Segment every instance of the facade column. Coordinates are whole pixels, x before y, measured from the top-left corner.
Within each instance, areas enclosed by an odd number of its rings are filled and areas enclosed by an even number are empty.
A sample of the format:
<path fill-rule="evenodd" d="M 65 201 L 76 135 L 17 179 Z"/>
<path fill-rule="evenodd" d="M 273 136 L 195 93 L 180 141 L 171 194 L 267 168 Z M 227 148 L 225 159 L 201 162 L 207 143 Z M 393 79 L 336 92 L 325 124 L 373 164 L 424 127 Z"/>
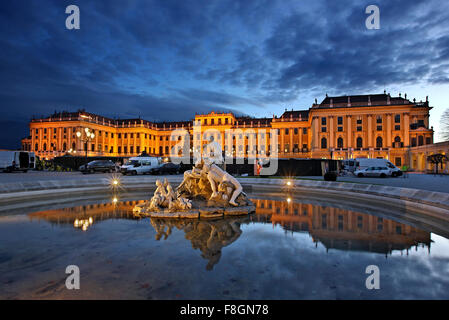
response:
<path fill-rule="evenodd" d="M 97 151 L 101 151 L 102 150 L 98 150 L 98 143 L 100 130 L 95 130 L 95 143 L 94 150 L 91 151 L 93 152 Z M 88 149 L 92 147 L 90 146 L 88 146 Z"/>
<path fill-rule="evenodd" d="M 410 125 L 409 121 L 410 114 L 405 112 L 403 117 L 404 119 L 404 126 L 403 130 L 404 134 L 404 147 L 409 147 L 410 145 Z"/>
<path fill-rule="evenodd" d="M 293 142 L 294 128 L 289 128 L 290 143 L 289 150 L 290 153 L 293 153 L 293 149 L 294 145 Z"/>
<path fill-rule="evenodd" d="M 349 115 L 347 117 L 347 144 L 348 148 L 351 148 L 352 146 L 352 117 L 353 116 Z"/>
<path fill-rule="evenodd" d="M 38 133 L 38 145 L 39 151 L 42 151 L 43 147 L 43 129 L 41 128 L 39 128 Z"/>
<path fill-rule="evenodd" d="M 35 150 L 35 130 L 33 127 L 31 130 L 30 128 L 31 138 L 31 150 L 29 150 L 34 152 Z"/>
<path fill-rule="evenodd" d="M 147 133 L 142 132 L 141 134 L 140 132 L 140 150 L 141 148 L 140 152 L 143 152 L 145 150 L 146 146 L 146 142 L 145 135 Z"/>
<path fill-rule="evenodd" d="M 57 143 L 58 147 L 57 145 L 57 152 L 62 151 L 62 147 L 63 133 L 63 129 L 64 128 L 60 127 L 56 130 L 58 130 L 57 136 L 58 138 Z"/>
<path fill-rule="evenodd" d="M 318 147 L 318 117 L 316 116 L 314 116 L 312 120 L 312 149 L 317 149 Z"/>
<path fill-rule="evenodd" d="M 72 148 L 72 141 L 73 131 L 73 127 L 71 127 L 67 129 L 67 142 L 68 140 L 67 150 L 73 149 Z"/>
<path fill-rule="evenodd" d="M 330 148 L 334 148 L 335 147 L 334 138 L 334 116 L 329 116 L 329 120 L 330 124 L 329 127 L 329 146 Z"/>
<path fill-rule="evenodd" d="M 392 143 L 391 139 L 392 125 L 391 126 L 392 114 L 390 113 L 388 114 L 387 115 L 387 131 L 386 140 L 385 146 L 389 148 L 392 146 L 391 141 Z"/>
<path fill-rule="evenodd" d="M 373 146 L 373 137 L 372 120 L 373 117 L 370 113 L 368 116 L 368 127 L 367 131 L 368 139 L 368 148 L 372 148 Z"/>

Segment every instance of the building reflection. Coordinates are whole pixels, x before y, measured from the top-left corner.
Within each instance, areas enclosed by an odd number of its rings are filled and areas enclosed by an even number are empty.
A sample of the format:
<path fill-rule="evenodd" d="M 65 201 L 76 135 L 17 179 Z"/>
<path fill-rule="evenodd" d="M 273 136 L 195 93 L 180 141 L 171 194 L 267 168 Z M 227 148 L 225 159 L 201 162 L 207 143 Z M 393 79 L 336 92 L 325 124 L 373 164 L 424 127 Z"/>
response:
<path fill-rule="evenodd" d="M 240 226 L 243 223 L 249 223 L 249 217 L 242 218 L 226 218 L 218 220 L 172 220 L 151 218 L 151 224 L 154 228 L 156 232 L 155 240 L 166 239 L 170 235 L 173 228 L 176 228 L 185 232 L 185 238 L 190 241 L 193 249 L 200 249 L 202 257 L 208 261 L 206 268 L 208 270 L 212 270 L 214 265 L 218 263 L 221 257 L 221 250 L 238 239 L 242 233 Z"/>
<path fill-rule="evenodd" d="M 285 201 L 258 199 L 252 199 L 256 206 L 256 214 L 252 220 L 275 225 L 280 225 L 284 230 L 294 232 L 308 232 L 317 246 L 319 241 L 325 246 L 327 250 L 331 249 L 365 251 L 386 254 L 391 254 L 394 249 L 407 252 L 413 247 L 418 248 L 418 246 L 427 247 L 430 253 L 431 238 L 430 233 L 392 220 L 339 208 L 327 207 L 314 204 L 298 203 L 291 201 Z"/>
<path fill-rule="evenodd" d="M 178 220 L 150 219 L 152 225 L 156 232 L 156 240 L 167 239 L 174 228 L 181 230 L 185 233 L 185 238 L 190 241 L 193 249 L 199 249 L 203 258 L 208 261 L 206 269 L 211 270 L 219 261 L 221 257 L 221 249 L 236 241 L 240 236 L 242 232 L 240 228 L 241 224 L 253 222 L 269 223 L 275 226 L 280 226 L 287 232 L 308 232 L 316 246 L 320 243 L 324 245 L 326 249 L 351 250 L 378 253 L 389 255 L 395 250 L 407 253 L 411 248 L 427 247 L 430 253 L 431 238 L 430 233 L 393 220 L 340 208 L 328 207 L 312 204 L 284 200 L 252 199 L 256 207 L 256 214 L 239 218 L 228 218 L 217 220 Z M 132 211 L 135 205 L 144 201 L 136 201 L 112 202 L 106 203 L 85 205 L 77 207 L 43 211 L 29 214 L 29 218 L 33 220 L 44 220 L 53 224 L 71 226 L 78 230 L 88 230 L 91 226 L 104 220 L 113 219 L 134 219 Z"/>
<path fill-rule="evenodd" d="M 144 200 L 136 201 L 127 201 L 119 202 L 112 200 L 111 202 L 107 203 L 83 205 L 81 206 L 36 212 L 32 213 L 28 215 L 31 220 L 44 220 L 56 225 L 72 225 L 77 229 L 86 230 L 93 224 L 104 220 L 113 219 L 134 219 L 132 211 L 135 205 L 145 202 Z M 87 228 L 83 228 L 86 224 Z"/>

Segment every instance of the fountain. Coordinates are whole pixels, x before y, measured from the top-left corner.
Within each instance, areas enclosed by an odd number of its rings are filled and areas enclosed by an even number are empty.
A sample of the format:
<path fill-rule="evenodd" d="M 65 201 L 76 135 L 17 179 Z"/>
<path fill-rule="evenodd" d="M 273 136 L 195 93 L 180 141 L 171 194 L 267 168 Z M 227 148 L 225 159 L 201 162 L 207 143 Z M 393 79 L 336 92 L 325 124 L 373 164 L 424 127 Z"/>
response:
<path fill-rule="evenodd" d="M 217 165 L 212 161 L 206 159 L 198 161 L 192 169 L 185 172 L 183 180 L 175 191 L 166 179 L 162 183 L 161 179 L 156 181 L 156 189 L 152 198 L 134 207 L 133 212 L 136 217 L 173 218 L 219 218 L 226 216 L 246 215 L 255 211 L 255 207 L 244 192 L 242 187 L 238 180 Z"/>

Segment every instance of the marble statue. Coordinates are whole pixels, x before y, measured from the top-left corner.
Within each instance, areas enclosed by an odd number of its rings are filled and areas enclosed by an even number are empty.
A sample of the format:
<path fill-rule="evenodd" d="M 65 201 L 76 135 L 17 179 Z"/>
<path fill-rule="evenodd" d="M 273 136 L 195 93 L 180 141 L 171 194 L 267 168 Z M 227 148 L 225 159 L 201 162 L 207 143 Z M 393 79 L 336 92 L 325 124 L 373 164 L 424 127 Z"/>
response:
<path fill-rule="evenodd" d="M 235 201 L 240 194 L 243 190 L 241 185 L 238 180 L 225 171 L 218 167 L 216 164 L 206 161 L 203 165 L 203 171 L 207 177 L 208 181 L 209 181 L 211 186 L 212 192 L 210 199 L 215 198 L 220 195 L 217 188 L 222 183 L 222 188 L 226 185 L 234 189 L 231 196 L 229 200 L 229 204 L 233 206 L 239 206 Z"/>
<path fill-rule="evenodd" d="M 149 202 L 148 209 L 156 211 L 159 211 L 163 208 L 167 208 L 171 211 L 182 210 L 191 208 L 191 201 L 182 197 L 178 197 L 175 193 L 172 187 L 169 182 L 165 179 L 163 184 L 159 179 L 155 181 L 157 187 L 152 197 Z"/>
<path fill-rule="evenodd" d="M 192 218 L 209 218 L 222 217 L 225 215 L 243 215 L 255 211 L 255 207 L 244 192 L 242 187 L 239 181 L 216 164 L 208 159 L 203 160 L 201 159 L 195 163 L 192 169 L 184 172 L 183 180 L 175 190 L 174 190 L 166 178 L 163 183 L 158 179 L 156 182 L 156 189 L 151 199 L 143 204 L 137 205 L 133 210 L 136 216 Z"/>

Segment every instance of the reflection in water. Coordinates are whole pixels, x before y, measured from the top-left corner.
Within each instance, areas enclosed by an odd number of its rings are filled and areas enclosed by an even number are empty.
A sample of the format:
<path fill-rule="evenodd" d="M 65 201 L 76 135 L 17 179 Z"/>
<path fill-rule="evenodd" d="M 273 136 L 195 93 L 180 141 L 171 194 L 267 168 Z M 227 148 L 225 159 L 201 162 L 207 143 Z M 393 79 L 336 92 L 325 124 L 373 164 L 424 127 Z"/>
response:
<path fill-rule="evenodd" d="M 431 233 L 393 220 L 339 208 L 327 207 L 314 204 L 296 202 L 289 198 L 285 200 L 251 199 L 256 206 L 256 213 L 250 217 L 238 218 L 229 218 L 217 220 L 177 220 L 149 219 L 156 232 L 156 240 L 165 239 L 169 236 L 174 228 L 181 230 L 185 233 L 185 238 L 190 241 L 193 249 L 199 249 L 203 258 L 208 260 L 207 269 L 211 270 L 221 257 L 221 249 L 237 240 L 242 233 L 240 224 L 251 222 L 268 223 L 281 226 L 284 230 L 294 232 L 306 232 L 310 234 L 315 244 L 322 243 L 327 249 L 352 250 L 379 253 L 387 255 L 396 250 L 404 251 L 408 254 L 410 247 L 427 246 L 430 253 Z M 30 219 L 44 219 L 52 223 L 60 225 L 72 225 L 78 229 L 109 219 L 133 219 L 132 208 L 143 201 L 112 202 L 112 203 L 94 204 L 56 210 L 50 210 L 29 214 Z"/>
<path fill-rule="evenodd" d="M 321 242 L 327 249 L 353 250 L 389 254 L 394 250 L 405 250 L 407 254 L 410 247 L 420 245 L 428 247 L 429 253 L 431 240 L 430 233 L 392 220 L 339 208 L 326 207 L 313 204 L 284 201 L 251 199 L 256 206 L 256 214 L 254 220 L 275 225 L 279 225 L 287 231 L 298 232 L 308 232 L 312 237 L 315 243 Z"/>
<path fill-rule="evenodd" d="M 76 228 L 82 228 L 86 221 L 89 226 L 95 223 L 110 219 L 133 219 L 133 215 L 132 210 L 135 205 L 144 202 L 144 200 L 140 201 L 133 201 L 117 202 L 115 197 L 111 203 L 92 204 L 69 208 L 58 209 L 54 210 L 49 210 L 32 213 L 28 215 L 31 220 L 45 220 L 53 224 L 62 225 L 72 225 Z"/>
<path fill-rule="evenodd" d="M 151 223 L 156 231 L 156 240 L 165 239 L 171 234 L 171 231 L 174 227 L 185 232 L 185 238 L 190 241 L 193 249 L 198 249 L 202 252 L 202 257 L 209 261 L 205 269 L 212 270 L 214 265 L 218 263 L 221 257 L 221 249 L 229 245 L 239 238 L 242 232 L 239 225 L 250 222 L 248 217 L 228 218 L 213 221 L 185 220 L 172 220 L 151 218 Z"/>

